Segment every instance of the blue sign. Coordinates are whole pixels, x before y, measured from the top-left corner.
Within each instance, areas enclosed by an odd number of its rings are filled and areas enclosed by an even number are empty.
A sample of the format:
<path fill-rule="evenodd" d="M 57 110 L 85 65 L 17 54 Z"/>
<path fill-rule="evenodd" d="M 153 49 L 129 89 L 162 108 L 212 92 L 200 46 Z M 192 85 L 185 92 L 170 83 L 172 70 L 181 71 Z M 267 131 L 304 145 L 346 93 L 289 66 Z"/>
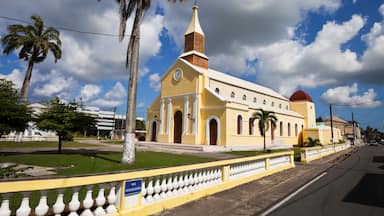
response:
<path fill-rule="evenodd" d="M 137 179 L 135 180 L 131 180 L 125 181 L 125 196 L 128 196 L 138 194 L 141 192 L 142 186 L 142 179 Z"/>

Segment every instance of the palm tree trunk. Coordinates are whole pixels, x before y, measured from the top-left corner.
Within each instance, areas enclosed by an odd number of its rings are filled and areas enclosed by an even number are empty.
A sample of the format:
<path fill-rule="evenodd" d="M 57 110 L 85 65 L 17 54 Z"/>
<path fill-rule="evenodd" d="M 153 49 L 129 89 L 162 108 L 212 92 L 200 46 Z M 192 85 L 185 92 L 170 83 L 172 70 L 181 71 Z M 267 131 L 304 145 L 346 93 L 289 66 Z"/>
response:
<path fill-rule="evenodd" d="M 266 152 L 266 140 L 265 127 L 263 128 L 263 132 L 264 146 L 264 152 Z"/>
<path fill-rule="evenodd" d="M 126 114 L 126 127 L 125 138 L 123 146 L 123 153 L 121 161 L 124 164 L 130 164 L 134 163 L 135 159 L 135 136 L 136 112 L 136 105 L 137 85 L 137 81 L 139 61 L 140 34 L 140 27 L 142 16 L 142 5 L 140 0 L 139 2 L 136 11 L 133 30 L 133 35 L 131 35 L 133 40 L 132 45 L 132 56 L 127 55 L 127 59 L 129 59 L 129 63 L 130 75 L 128 85 L 127 113 Z M 126 51 L 129 53 L 129 50 Z"/>
<path fill-rule="evenodd" d="M 62 137 L 60 134 L 58 137 L 58 153 L 61 154 L 62 152 Z"/>
<path fill-rule="evenodd" d="M 26 71 L 26 72 L 22 86 L 21 91 L 21 96 L 24 100 L 26 103 L 28 99 L 28 94 L 30 83 L 30 81 L 32 73 L 34 63 L 33 62 L 33 58 L 31 57 L 28 63 L 28 67 Z"/>

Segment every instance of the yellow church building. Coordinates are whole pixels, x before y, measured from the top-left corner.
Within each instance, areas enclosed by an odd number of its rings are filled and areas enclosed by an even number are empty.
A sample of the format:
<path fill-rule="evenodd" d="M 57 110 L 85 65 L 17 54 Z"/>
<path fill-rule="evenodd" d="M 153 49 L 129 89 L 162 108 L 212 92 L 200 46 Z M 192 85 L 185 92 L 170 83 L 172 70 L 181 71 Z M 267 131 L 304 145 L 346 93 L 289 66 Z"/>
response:
<path fill-rule="evenodd" d="M 260 109 L 274 112 L 278 120 L 275 128 L 266 132 L 266 138 L 268 145 L 295 144 L 302 142 L 304 129 L 316 128 L 315 106 L 310 96 L 302 91 L 295 92 L 289 99 L 269 88 L 249 82 L 209 68 L 209 61 L 205 53 L 205 36 L 198 19 L 198 8 L 195 4 L 191 21 L 184 36 L 184 51 L 161 79 L 161 85 L 160 94 L 148 108 L 147 113 L 147 141 L 163 143 L 213 145 L 227 147 L 259 147 L 263 145 L 263 138 L 260 133 L 256 121 L 252 125 L 250 120 L 254 112 Z"/>

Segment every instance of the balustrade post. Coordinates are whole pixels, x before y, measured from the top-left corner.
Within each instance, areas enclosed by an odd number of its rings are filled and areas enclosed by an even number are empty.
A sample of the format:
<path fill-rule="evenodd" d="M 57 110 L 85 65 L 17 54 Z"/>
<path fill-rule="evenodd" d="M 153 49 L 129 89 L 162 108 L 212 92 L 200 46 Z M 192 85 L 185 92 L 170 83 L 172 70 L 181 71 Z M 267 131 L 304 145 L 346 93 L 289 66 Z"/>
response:
<path fill-rule="evenodd" d="M 20 206 L 17 210 L 16 212 L 16 216 L 27 216 L 31 213 L 31 209 L 29 205 L 29 197 L 30 193 L 28 192 L 23 192 L 22 194 L 23 196 L 22 201 Z"/>
<path fill-rule="evenodd" d="M 7 194 L 2 194 L 2 198 L 3 198 L 1 203 L 0 210 L 0 215 L 3 216 L 9 216 L 11 215 L 11 211 L 9 207 L 9 202 L 10 194 L 6 193 Z"/>
<path fill-rule="evenodd" d="M 120 188 L 119 186 L 120 191 L 119 189 L 120 194 L 118 194 L 119 200 L 120 204 L 119 202 L 119 212 L 123 210 L 125 207 L 125 194 L 124 196 L 125 188 L 125 182 L 124 180 L 120 182 Z"/>
<path fill-rule="evenodd" d="M 222 172 L 221 174 L 222 182 L 228 181 L 230 177 L 230 165 L 226 165 L 222 166 Z"/>
<path fill-rule="evenodd" d="M 265 158 L 265 169 L 267 172 L 270 168 L 270 158 Z"/>
<path fill-rule="evenodd" d="M 290 155 L 290 159 L 291 167 L 295 167 L 294 156 L 294 154 L 293 151 Z"/>

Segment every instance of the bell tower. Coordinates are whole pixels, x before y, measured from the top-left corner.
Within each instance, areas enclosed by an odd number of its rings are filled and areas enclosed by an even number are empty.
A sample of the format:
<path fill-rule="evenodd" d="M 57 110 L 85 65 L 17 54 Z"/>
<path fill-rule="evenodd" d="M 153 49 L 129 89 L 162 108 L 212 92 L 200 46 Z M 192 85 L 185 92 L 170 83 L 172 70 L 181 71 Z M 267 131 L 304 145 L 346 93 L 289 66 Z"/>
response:
<path fill-rule="evenodd" d="M 193 12 L 192 16 L 191 21 L 184 35 L 184 53 L 180 57 L 186 60 L 192 64 L 201 67 L 208 69 L 208 58 L 205 54 L 205 36 L 203 31 L 200 25 L 198 15 L 198 6 L 194 4 L 193 8 Z"/>

